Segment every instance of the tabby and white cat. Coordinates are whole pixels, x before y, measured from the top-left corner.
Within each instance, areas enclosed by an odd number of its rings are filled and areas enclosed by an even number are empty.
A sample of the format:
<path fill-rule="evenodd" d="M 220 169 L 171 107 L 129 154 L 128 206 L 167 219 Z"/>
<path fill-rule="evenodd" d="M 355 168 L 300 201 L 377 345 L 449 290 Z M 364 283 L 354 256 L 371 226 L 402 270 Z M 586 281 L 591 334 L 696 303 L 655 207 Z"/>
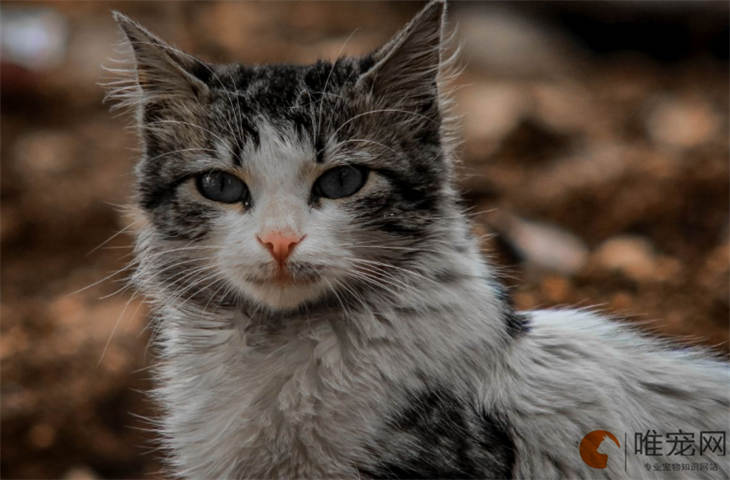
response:
<path fill-rule="evenodd" d="M 193 478 L 347 477 L 612 478 L 649 476 L 642 455 L 613 451 L 604 470 L 591 467 L 582 460 L 577 446 L 585 434 L 601 428 L 613 432 L 622 443 L 636 432 L 728 430 L 728 365 L 699 349 L 676 349 L 587 311 L 566 310 L 515 312 L 473 236 L 452 183 L 454 158 L 443 79 L 447 60 L 443 57 L 444 3 L 432 2 L 386 45 L 366 56 L 300 66 L 212 65 L 176 50 L 127 17 L 114 14 L 135 54 L 136 66 L 132 80 L 111 93 L 117 101 L 135 107 L 143 153 L 137 168 L 137 201 L 145 221 L 137 237 L 137 285 L 154 303 L 159 363 L 156 397 L 165 411 L 159 428 L 173 474 Z M 717 462 L 717 470 L 695 472 L 699 478 L 724 478 L 730 470 L 725 456 L 706 452 L 683 460 Z"/>

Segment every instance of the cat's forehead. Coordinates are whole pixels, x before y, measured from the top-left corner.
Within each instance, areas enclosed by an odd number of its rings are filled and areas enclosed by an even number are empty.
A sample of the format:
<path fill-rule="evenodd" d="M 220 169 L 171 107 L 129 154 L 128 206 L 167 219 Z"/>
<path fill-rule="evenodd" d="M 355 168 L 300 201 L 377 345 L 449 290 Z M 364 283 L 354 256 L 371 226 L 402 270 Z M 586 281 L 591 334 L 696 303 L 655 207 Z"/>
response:
<path fill-rule="evenodd" d="M 290 160 L 307 158 L 311 162 L 322 163 L 327 140 L 327 128 L 340 124 L 353 113 L 349 109 L 348 89 L 354 85 L 362 71 L 369 66 L 369 62 L 348 58 L 342 58 L 333 63 L 322 61 L 309 65 L 266 65 L 260 66 L 230 65 L 218 67 L 215 74 L 208 81 L 214 94 L 213 102 L 216 107 L 208 110 L 208 116 L 223 134 L 219 136 L 217 150 L 225 152 L 238 167 L 258 159 L 257 163 L 268 157 L 268 163 L 279 163 L 278 159 L 286 157 Z M 283 150 L 278 155 L 275 150 Z"/>
<path fill-rule="evenodd" d="M 293 184 L 304 173 L 314 167 L 316 159 L 316 150 L 312 142 L 304 140 L 299 132 L 289 126 L 274 125 L 266 119 L 260 118 L 258 122 L 259 143 L 255 145 L 249 142 L 242 150 L 239 165 L 259 182 L 280 184 L 281 183 Z"/>
<path fill-rule="evenodd" d="M 304 106 L 325 94 L 331 94 L 353 85 L 365 67 L 371 64 L 367 59 L 342 58 L 334 62 L 321 61 L 308 65 L 300 65 L 278 64 L 254 66 L 236 64 L 219 67 L 217 74 L 210 82 L 212 89 L 222 96 L 234 95 L 246 104 L 247 109 L 274 116 L 282 112 L 283 107 Z"/>

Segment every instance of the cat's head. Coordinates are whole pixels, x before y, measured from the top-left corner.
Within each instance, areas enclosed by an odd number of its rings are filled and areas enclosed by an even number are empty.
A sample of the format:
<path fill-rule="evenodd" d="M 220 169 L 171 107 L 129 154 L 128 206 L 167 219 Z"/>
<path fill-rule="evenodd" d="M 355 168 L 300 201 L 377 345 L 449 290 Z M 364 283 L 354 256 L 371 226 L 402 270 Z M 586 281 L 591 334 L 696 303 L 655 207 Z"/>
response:
<path fill-rule="evenodd" d="M 114 14 L 135 54 L 134 82 L 112 93 L 118 101 L 135 106 L 143 153 L 137 168 L 137 200 L 146 217 L 138 252 L 145 274 L 167 290 L 183 297 L 218 302 L 217 296 L 245 298 L 273 310 L 296 308 L 336 291 L 353 291 L 356 285 L 397 287 L 398 274 L 416 269 L 413 263 L 451 241 L 449 216 L 455 200 L 450 184 L 451 161 L 445 134 L 443 81 L 443 41 L 444 3 L 432 2 L 384 46 L 367 56 L 301 66 L 212 65 L 175 49 L 127 17 Z"/>

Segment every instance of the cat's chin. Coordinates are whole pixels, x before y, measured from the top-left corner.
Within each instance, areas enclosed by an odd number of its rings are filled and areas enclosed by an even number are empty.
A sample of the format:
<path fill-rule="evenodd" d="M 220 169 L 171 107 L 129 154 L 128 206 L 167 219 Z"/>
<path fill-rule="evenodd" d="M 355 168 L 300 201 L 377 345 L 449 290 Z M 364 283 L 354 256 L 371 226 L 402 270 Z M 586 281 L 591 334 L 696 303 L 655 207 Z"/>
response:
<path fill-rule="evenodd" d="M 272 281 L 264 283 L 247 283 L 245 290 L 248 296 L 272 310 L 287 310 L 294 309 L 306 303 L 315 301 L 323 296 L 326 291 L 326 285 L 323 281 L 301 282 L 296 283 L 292 282 L 285 283 Z"/>

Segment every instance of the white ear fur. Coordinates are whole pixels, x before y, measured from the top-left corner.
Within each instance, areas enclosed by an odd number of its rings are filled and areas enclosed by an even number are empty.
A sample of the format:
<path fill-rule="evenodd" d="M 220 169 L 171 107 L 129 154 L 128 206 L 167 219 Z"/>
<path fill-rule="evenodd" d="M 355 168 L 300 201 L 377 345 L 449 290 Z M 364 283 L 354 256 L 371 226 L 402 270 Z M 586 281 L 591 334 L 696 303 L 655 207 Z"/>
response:
<path fill-rule="evenodd" d="M 442 60 L 443 41 L 442 41 L 446 12 L 445 2 L 441 0 L 434 0 L 422 10 L 399 32 L 387 43 L 373 54 L 376 64 L 360 77 L 357 84 L 364 88 L 370 88 L 373 95 L 391 97 L 401 103 L 405 100 L 418 100 L 426 96 L 435 97 L 438 92 L 438 77 Z"/>
<path fill-rule="evenodd" d="M 134 53 L 136 64 L 136 82 L 142 91 L 142 95 L 158 98 L 178 97 L 194 97 L 198 99 L 204 98 L 208 93 L 208 86 L 193 74 L 195 68 L 210 68 L 201 61 L 172 47 L 137 23 L 119 12 L 114 11 L 113 17 L 124 33 L 128 42 Z"/>

